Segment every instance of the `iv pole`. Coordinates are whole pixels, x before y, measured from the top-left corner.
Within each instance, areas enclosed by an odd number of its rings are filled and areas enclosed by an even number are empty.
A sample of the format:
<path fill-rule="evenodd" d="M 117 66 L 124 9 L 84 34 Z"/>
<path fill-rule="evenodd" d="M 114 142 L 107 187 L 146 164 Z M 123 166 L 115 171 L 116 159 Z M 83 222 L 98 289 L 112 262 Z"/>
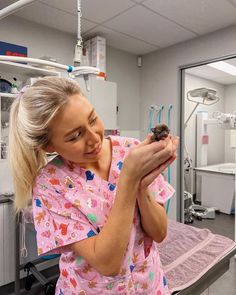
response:
<path fill-rule="evenodd" d="M 71 77 L 75 77 L 83 75 L 86 85 L 87 89 L 89 90 L 88 80 L 90 75 L 95 75 L 99 74 L 99 69 L 95 67 L 84 66 L 80 66 L 81 62 L 82 50 L 81 24 L 81 1 L 77 0 L 78 24 L 77 39 L 77 43 L 75 47 L 74 66 L 61 64 L 49 61 L 34 58 L 22 57 L 10 56 L 0 55 L 0 61 L 15 63 L 19 62 L 28 63 L 33 63 L 41 65 L 45 65 L 53 67 L 56 69 L 62 70 L 72 74 Z M 15 12 L 29 4 L 34 2 L 37 0 L 20 0 L 0 10 L 0 20 L 9 15 Z"/>

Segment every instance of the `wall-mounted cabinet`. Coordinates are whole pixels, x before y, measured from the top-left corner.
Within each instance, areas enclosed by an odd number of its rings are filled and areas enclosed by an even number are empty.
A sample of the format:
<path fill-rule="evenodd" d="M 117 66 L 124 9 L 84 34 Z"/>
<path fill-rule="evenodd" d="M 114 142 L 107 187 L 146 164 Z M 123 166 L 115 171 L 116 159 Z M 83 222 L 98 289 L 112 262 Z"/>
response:
<path fill-rule="evenodd" d="M 52 76 L 58 76 L 59 73 L 51 70 L 39 68 L 25 64 L 0 61 L 0 77 L 7 80 L 13 81 L 14 77 L 20 84 L 24 84 L 28 79 L 33 77 Z M 9 125 L 9 114 L 11 105 L 13 101 L 17 94 L 8 93 L 4 93 L 0 92 L 0 121 L 1 125 L 0 132 L 0 160 L 3 160 L 7 158 L 8 137 Z"/>
<path fill-rule="evenodd" d="M 90 91 L 87 90 L 85 83 L 83 78 L 78 78 L 78 82 L 82 90 L 86 96 L 91 102 L 94 107 L 95 107 L 96 111 L 102 120 L 104 124 L 106 130 L 113 130 L 117 129 L 117 84 L 113 82 L 101 80 L 93 78 L 89 79 L 89 85 Z"/>

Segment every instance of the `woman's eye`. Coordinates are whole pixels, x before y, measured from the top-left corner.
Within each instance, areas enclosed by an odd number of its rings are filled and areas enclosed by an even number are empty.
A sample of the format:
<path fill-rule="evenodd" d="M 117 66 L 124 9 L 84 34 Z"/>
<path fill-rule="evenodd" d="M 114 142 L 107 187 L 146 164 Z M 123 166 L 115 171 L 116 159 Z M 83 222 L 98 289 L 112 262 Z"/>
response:
<path fill-rule="evenodd" d="M 70 141 L 74 141 L 78 139 L 80 137 L 81 133 L 82 132 L 78 132 L 74 134 L 73 135 L 69 140 Z"/>
<path fill-rule="evenodd" d="M 96 117 L 89 123 L 92 125 L 96 123 L 97 117 Z"/>

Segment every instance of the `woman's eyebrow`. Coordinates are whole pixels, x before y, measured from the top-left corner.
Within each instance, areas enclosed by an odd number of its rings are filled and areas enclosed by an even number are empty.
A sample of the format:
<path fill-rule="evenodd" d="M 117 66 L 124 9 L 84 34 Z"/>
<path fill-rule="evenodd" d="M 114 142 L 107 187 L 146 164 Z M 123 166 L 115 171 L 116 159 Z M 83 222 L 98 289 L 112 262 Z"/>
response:
<path fill-rule="evenodd" d="M 81 128 L 81 126 L 77 126 L 79 127 L 74 128 L 68 132 L 64 135 L 64 138 L 76 131 Z M 89 114 L 88 119 L 90 119 L 93 114 L 95 110 L 94 107 Z"/>

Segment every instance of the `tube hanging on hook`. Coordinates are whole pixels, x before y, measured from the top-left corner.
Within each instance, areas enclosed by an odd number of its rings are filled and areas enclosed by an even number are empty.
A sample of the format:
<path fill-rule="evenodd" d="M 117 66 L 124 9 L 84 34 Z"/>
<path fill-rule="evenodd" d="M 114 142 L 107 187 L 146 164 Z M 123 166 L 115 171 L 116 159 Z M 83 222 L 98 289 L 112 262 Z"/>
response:
<path fill-rule="evenodd" d="M 150 133 L 152 128 L 153 128 L 155 124 L 154 120 L 156 112 L 158 114 L 160 109 L 155 105 L 151 105 L 149 108 L 148 126 L 148 128 L 147 132 Z"/>
<path fill-rule="evenodd" d="M 81 1 L 79 0 L 77 0 L 77 19 L 78 23 L 77 32 L 77 44 L 75 46 L 74 62 L 74 66 L 80 66 L 82 58 L 83 41 L 81 35 L 81 15 L 82 17 L 81 8 Z"/>
<path fill-rule="evenodd" d="M 168 127 L 170 130 L 171 120 L 171 110 L 173 109 L 173 105 L 171 104 L 170 103 L 168 110 Z M 167 169 L 167 173 L 168 183 L 172 182 L 171 181 L 171 169 L 170 164 Z M 170 198 L 167 202 L 166 207 L 166 212 L 168 215 L 170 204 Z"/>
<path fill-rule="evenodd" d="M 162 119 L 162 112 L 164 109 L 164 105 L 161 105 L 161 106 L 157 115 L 157 123 L 160 124 Z"/>

